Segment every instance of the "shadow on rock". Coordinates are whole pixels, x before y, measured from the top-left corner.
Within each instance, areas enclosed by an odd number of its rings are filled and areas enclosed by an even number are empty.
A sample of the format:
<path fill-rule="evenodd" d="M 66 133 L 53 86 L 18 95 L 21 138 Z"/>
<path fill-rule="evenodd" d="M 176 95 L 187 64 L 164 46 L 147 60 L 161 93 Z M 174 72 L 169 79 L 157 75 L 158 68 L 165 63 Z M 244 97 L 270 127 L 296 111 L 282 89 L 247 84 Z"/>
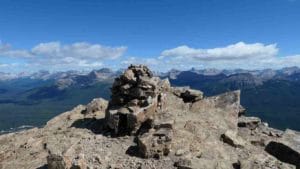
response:
<path fill-rule="evenodd" d="M 137 145 L 133 145 L 131 146 L 126 150 L 126 154 L 130 156 L 141 158 L 143 158 L 143 156 L 141 154 Z"/>
<path fill-rule="evenodd" d="M 72 127 L 85 129 L 89 129 L 91 131 L 96 134 L 104 134 L 105 132 L 105 120 L 104 118 L 100 119 L 92 118 L 85 118 L 83 119 L 79 119 L 74 122 L 71 126 Z"/>
<path fill-rule="evenodd" d="M 295 165 L 297 169 L 300 169 L 300 154 L 296 151 L 294 150 L 290 147 L 284 144 L 279 142 L 272 141 L 266 146 L 265 151 L 266 151 L 270 154 L 277 158 L 278 159 L 283 162 Z"/>

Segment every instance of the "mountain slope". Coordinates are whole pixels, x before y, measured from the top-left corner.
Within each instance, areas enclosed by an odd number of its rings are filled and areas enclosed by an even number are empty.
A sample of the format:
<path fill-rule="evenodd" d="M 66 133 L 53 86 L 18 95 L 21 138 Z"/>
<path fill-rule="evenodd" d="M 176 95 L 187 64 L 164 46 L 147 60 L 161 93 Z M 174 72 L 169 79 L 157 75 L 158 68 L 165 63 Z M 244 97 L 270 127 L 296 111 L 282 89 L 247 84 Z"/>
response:
<path fill-rule="evenodd" d="M 78 168 L 82 169 L 93 168 L 153 168 L 162 169 L 166 168 L 175 169 L 197 169 L 201 168 L 210 169 L 265 168 L 288 169 L 295 169 L 300 167 L 299 133 L 291 130 L 282 131 L 267 127 L 259 118 L 241 116 L 240 91 L 235 91 L 209 97 L 202 97 L 203 92 L 185 88 L 171 87 L 167 80 L 161 80 L 143 72 L 144 67 L 138 66 L 133 66 L 114 82 L 112 98 L 109 102 L 103 99 L 95 99 L 86 106 L 80 105 L 71 110 L 53 118 L 43 128 L 36 128 L 16 133 L 12 133 L 0 136 L 0 168 L 10 169 L 23 168 L 71 169 Z M 193 100 L 186 101 L 185 98 L 193 96 Z"/>
<path fill-rule="evenodd" d="M 233 74 L 228 76 L 222 74 L 207 76 L 188 71 L 186 71 L 178 74 L 176 78 L 170 79 L 171 84 L 178 86 L 191 86 L 192 88 L 202 90 L 209 96 L 229 91 L 237 90 L 241 90 L 241 104 L 246 107 L 249 114 L 260 117 L 267 122 L 273 127 L 282 129 L 291 128 L 296 130 L 300 130 L 300 106 L 299 102 L 300 96 L 300 85 L 297 73 L 283 76 L 281 75 L 266 80 L 255 75 L 248 73 Z"/>
<path fill-rule="evenodd" d="M 41 71 L 30 76 L 0 81 L 0 120 L 4 122 L 0 124 L 0 131 L 25 125 L 41 126 L 52 117 L 81 103 L 87 103 L 95 97 L 109 98 L 109 88 L 111 87 L 113 80 L 121 71 L 115 72 L 108 69 L 100 69 L 84 74 L 80 72 L 72 71 L 50 74 L 49 72 Z M 267 122 L 273 127 L 282 129 L 289 128 L 299 130 L 300 116 L 300 105 L 298 101 L 300 98 L 299 88 L 300 84 L 300 80 L 299 68 L 292 67 L 279 70 L 274 70 L 270 69 L 262 70 L 217 70 L 213 69 L 205 70 L 198 70 L 194 69 L 186 71 L 173 70 L 167 73 L 157 73 L 163 78 L 169 78 L 172 85 L 177 86 L 187 86 L 204 91 L 208 97 L 225 92 L 241 89 L 241 104 L 246 107 L 249 114 L 260 117 Z"/>

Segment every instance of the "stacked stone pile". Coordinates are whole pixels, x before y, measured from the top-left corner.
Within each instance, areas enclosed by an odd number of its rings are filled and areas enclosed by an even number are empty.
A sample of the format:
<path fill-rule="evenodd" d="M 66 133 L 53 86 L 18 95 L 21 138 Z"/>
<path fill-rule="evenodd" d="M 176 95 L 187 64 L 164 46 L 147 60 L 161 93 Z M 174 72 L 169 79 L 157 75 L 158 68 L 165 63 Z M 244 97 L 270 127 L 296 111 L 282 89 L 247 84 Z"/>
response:
<path fill-rule="evenodd" d="M 152 118 L 158 106 L 158 90 L 157 88 L 159 80 L 158 78 L 154 78 L 151 71 L 146 67 L 142 65 L 137 66 L 130 66 L 120 77 L 116 78 L 111 90 L 112 92 L 111 100 L 106 114 L 107 123 L 110 128 L 114 130 L 115 134 L 119 135 L 126 134 L 133 134 L 137 132 L 142 123 Z"/>

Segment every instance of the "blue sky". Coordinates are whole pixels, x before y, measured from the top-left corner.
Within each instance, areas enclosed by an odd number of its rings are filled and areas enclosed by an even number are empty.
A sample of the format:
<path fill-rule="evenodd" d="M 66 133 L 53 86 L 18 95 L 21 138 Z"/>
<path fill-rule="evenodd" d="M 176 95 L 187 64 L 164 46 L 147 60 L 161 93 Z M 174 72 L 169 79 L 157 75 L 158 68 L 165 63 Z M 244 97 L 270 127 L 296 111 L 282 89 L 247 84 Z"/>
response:
<path fill-rule="evenodd" d="M 269 68 L 278 68 L 286 66 L 300 66 L 300 0 L 294 0 L 173 0 L 99 0 L 53 0 L 49 1 L 31 0 L 0 0 L 0 71 L 35 71 L 40 69 L 57 70 L 77 69 L 81 70 L 95 69 L 103 67 L 119 68 L 131 63 L 144 63 L 158 70 L 166 70 L 172 68 L 187 69 L 192 67 L 201 68 Z"/>

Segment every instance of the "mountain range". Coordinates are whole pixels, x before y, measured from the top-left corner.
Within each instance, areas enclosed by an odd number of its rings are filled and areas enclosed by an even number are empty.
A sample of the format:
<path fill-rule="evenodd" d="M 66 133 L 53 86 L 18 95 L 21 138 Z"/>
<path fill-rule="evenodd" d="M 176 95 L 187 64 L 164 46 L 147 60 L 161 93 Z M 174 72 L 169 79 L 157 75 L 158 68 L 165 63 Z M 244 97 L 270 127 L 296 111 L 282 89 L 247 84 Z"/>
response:
<path fill-rule="evenodd" d="M 240 102 L 240 90 L 228 92 L 213 96 L 207 96 L 201 91 L 185 87 L 175 87 L 171 85 L 168 79 L 161 79 L 155 76 L 149 68 L 143 65 L 132 65 L 114 80 L 111 90 L 111 99 L 96 98 L 86 105 L 79 105 L 68 111 L 55 116 L 43 126 L 17 132 L 0 135 L 0 168 L 11 169 L 21 168 L 48 169 L 85 169 L 92 168 L 115 169 L 119 168 L 146 169 L 154 168 L 159 169 L 235 169 L 298 169 L 300 165 L 300 132 L 288 129 L 284 131 L 272 128 L 258 117 L 248 116 Z"/>
<path fill-rule="evenodd" d="M 0 120 L 4 122 L 0 124 L 0 131 L 5 132 L 23 125 L 41 126 L 52 117 L 79 104 L 86 104 L 96 97 L 102 97 L 109 100 L 110 88 L 115 78 L 122 73 L 122 70 L 114 71 L 108 68 L 97 69 L 90 72 L 77 71 L 55 72 L 41 71 L 34 73 L 20 73 L 16 74 L 10 73 L 0 73 Z M 189 86 L 195 89 L 201 90 L 210 96 L 233 90 L 241 89 L 241 103 L 247 110 L 248 114 L 260 117 L 264 121 L 268 122 L 270 126 L 281 129 L 289 128 L 297 130 L 300 130 L 300 105 L 298 100 L 300 100 L 300 68 L 296 67 L 290 67 L 277 70 L 270 69 L 258 70 L 245 70 L 241 69 L 229 70 L 207 69 L 192 69 L 183 71 L 173 69 L 168 72 L 156 72 L 155 74 L 163 78 L 168 78 L 173 86 Z"/>

